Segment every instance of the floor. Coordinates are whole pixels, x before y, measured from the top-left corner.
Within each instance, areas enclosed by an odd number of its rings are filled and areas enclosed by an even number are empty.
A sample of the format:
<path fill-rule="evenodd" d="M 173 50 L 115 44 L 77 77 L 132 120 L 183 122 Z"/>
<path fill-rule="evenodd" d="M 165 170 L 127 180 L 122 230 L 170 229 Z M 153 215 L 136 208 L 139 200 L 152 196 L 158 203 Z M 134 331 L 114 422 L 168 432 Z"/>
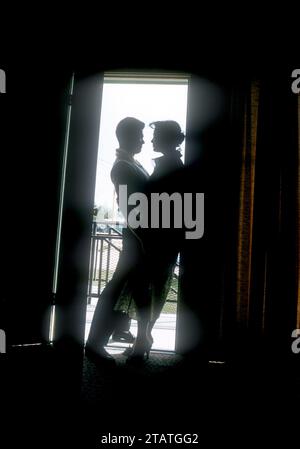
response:
<path fill-rule="evenodd" d="M 170 351 L 174 351 L 175 347 L 176 318 L 176 314 L 168 314 L 162 313 L 157 321 L 152 333 L 154 340 L 153 344 L 152 349 L 157 350 Z M 87 339 L 93 315 L 95 307 L 93 304 L 87 307 L 86 327 L 85 332 L 85 340 Z M 129 345 L 123 343 L 110 341 L 110 347 L 115 348 L 120 347 L 121 349 Z M 131 320 L 131 326 L 130 330 L 133 335 L 136 336 L 137 330 L 137 323 L 135 320 Z"/>
<path fill-rule="evenodd" d="M 140 366 L 126 365 L 126 358 L 120 354 L 115 356 L 118 364 L 114 367 L 96 365 L 78 353 L 67 348 L 20 348 L 1 359 L 1 406 L 2 410 L 1 425 L 1 447 L 36 447 L 40 448 L 73 447 L 95 448 L 120 447 L 116 444 L 112 446 L 100 443 L 102 438 L 109 435 L 136 435 L 142 438 L 147 434 L 198 434 L 200 448 L 227 447 L 271 447 L 276 443 L 280 447 L 294 447 L 299 438 L 300 369 L 299 359 L 294 358 L 292 362 L 268 359 L 246 360 L 226 360 L 224 364 L 210 363 L 198 356 L 183 357 L 173 354 L 152 352 L 148 361 Z M 150 447 L 141 443 L 132 447 Z M 9 443 L 5 446 L 5 437 Z"/>

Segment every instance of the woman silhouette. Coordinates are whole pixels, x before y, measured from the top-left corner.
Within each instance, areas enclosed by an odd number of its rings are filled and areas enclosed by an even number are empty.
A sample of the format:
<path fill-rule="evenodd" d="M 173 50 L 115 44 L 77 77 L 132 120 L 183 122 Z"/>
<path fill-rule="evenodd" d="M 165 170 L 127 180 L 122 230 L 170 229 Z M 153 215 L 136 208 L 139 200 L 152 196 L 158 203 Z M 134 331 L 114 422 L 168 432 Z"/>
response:
<path fill-rule="evenodd" d="M 170 222 L 171 226 L 167 229 L 162 227 L 145 229 L 142 235 L 143 245 L 145 252 L 145 261 L 148 274 L 151 309 L 150 318 L 146 328 L 140 333 L 144 336 L 136 341 L 132 348 L 128 348 L 124 354 L 128 356 L 128 362 L 143 361 L 146 354 L 147 358 L 153 343 L 153 338 L 151 333 L 156 321 L 159 317 L 164 305 L 170 288 L 174 270 L 182 242 L 183 230 L 174 228 Z M 152 142 L 154 151 L 162 153 L 160 157 L 154 159 L 155 165 L 154 171 L 147 182 L 145 193 L 150 197 L 152 193 L 160 194 L 164 192 L 170 194 L 179 191 L 181 180 L 180 174 L 184 167 L 179 148 L 185 137 L 178 123 L 174 121 L 157 121 L 150 124 L 154 131 Z M 135 303 L 131 299 L 131 284 L 128 290 L 121 293 L 116 309 L 128 310 L 130 316 L 135 317 Z"/>
<path fill-rule="evenodd" d="M 183 229 L 175 229 L 172 225 L 172 220 L 170 220 L 170 228 L 164 229 L 161 224 L 158 229 L 151 229 L 150 236 L 148 243 L 148 255 L 151 281 L 150 285 L 151 291 L 151 319 L 147 330 L 148 339 L 153 342 L 151 332 L 163 308 L 170 288 L 175 266 L 181 246 L 183 237 Z M 154 130 L 152 142 L 154 151 L 162 153 L 162 156 L 154 159 L 155 167 L 148 183 L 148 194 L 152 192 L 159 193 L 167 192 L 170 196 L 181 189 L 181 175 L 184 167 L 180 146 L 186 137 L 176 121 L 168 120 L 166 121 L 157 121 L 149 124 Z"/>

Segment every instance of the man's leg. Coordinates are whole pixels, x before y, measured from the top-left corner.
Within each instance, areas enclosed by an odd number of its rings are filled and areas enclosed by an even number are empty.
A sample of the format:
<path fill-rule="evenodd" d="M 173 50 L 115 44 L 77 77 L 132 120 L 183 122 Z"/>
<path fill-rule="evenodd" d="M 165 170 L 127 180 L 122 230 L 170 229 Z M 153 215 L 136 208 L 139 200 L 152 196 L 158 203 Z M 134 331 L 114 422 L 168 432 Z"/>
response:
<path fill-rule="evenodd" d="M 114 275 L 104 289 L 98 300 L 91 325 L 87 345 L 94 348 L 105 346 L 108 342 L 110 336 L 114 329 L 114 308 L 124 286 L 128 276 L 128 270 L 125 263 L 126 256 L 122 251 Z"/>
<path fill-rule="evenodd" d="M 111 280 L 104 289 L 99 298 L 94 314 L 87 343 L 88 347 L 95 349 L 103 347 L 108 343 L 109 338 L 113 331 L 115 326 L 114 319 L 114 308 L 125 284 L 135 270 L 140 257 L 141 248 L 138 241 L 129 234 L 130 230 L 124 230 L 127 232 L 123 232 L 123 249 L 120 254 L 118 264 Z"/>

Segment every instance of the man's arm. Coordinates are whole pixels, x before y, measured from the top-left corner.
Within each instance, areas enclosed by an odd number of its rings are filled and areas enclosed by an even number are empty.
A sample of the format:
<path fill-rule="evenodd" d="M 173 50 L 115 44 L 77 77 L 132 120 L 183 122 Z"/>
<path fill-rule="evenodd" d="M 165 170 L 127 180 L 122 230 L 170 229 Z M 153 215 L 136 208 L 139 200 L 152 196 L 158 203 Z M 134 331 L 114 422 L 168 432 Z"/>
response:
<path fill-rule="evenodd" d="M 144 193 L 146 181 L 141 173 L 139 176 L 138 172 L 130 164 L 125 161 L 119 161 L 113 166 L 111 173 L 111 179 L 115 186 L 118 195 L 119 185 L 127 185 L 127 190 L 128 196 L 133 193 L 140 192 Z"/>

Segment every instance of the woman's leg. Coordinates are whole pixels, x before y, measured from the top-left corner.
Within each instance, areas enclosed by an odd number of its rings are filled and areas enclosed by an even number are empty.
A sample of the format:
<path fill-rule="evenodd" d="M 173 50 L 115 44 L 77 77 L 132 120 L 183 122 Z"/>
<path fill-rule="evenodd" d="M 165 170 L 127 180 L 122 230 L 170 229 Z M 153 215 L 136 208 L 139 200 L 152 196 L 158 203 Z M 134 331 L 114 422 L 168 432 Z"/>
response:
<path fill-rule="evenodd" d="M 152 264 L 151 279 L 151 292 L 152 300 L 151 298 L 152 308 L 151 319 L 149 322 L 147 332 L 148 338 L 152 339 L 151 333 L 155 324 L 161 313 L 165 304 L 171 285 L 173 277 L 176 262 L 177 258 L 177 254 L 170 258 L 160 261 L 160 263 Z"/>
<path fill-rule="evenodd" d="M 130 280 L 132 286 L 132 294 L 136 308 L 138 325 L 137 330 L 137 336 L 130 355 L 129 359 L 142 359 L 145 353 L 148 354 L 150 350 L 152 343 L 148 338 L 147 333 L 148 325 L 149 327 L 151 308 L 151 300 L 149 288 L 149 271 L 145 255 L 141 254 L 140 260 L 136 270 Z"/>

